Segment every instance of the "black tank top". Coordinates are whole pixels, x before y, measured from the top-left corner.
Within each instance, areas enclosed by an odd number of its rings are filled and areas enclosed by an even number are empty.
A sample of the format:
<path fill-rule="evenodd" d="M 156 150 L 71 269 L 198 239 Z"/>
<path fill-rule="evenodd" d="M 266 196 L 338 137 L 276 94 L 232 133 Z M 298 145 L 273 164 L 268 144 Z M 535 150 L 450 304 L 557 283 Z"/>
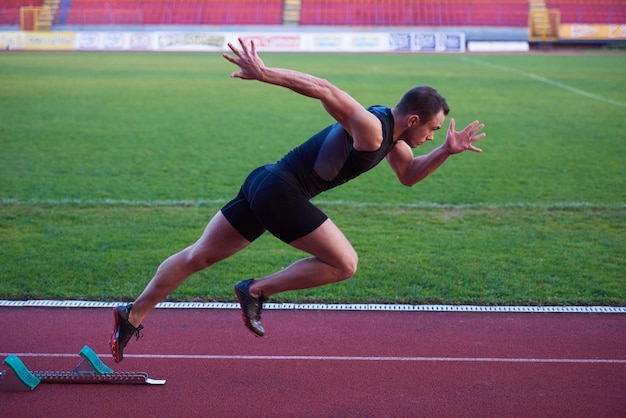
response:
<path fill-rule="evenodd" d="M 378 150 L 370 152 L 354 150 L 353 139 L 343 127 L 338 123 L 329 126 L 310 138 L 305 142 L 288 153 L 275 164 L 266 165 L 267 169 L 301 190 L 309 199 L 322 192 L 343 184 L 376 166 L 391 150 L 394 146 L 393 133 L 394 124 L 391 109 L 383 106 L 372 106 L 367 110 L 378 117 L 382 124 L 383 142 Z"/>

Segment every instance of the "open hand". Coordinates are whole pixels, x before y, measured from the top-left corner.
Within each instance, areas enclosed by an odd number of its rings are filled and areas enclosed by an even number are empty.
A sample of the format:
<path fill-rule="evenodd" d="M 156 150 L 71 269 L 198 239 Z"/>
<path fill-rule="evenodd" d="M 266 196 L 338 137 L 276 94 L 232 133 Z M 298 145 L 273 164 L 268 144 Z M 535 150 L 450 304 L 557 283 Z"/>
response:
<path fill-rule="evenodd" d="M 238 38 L 241 48 L 240 50 L 232 44 L 228 43 L 229 47 L 238 58 L 236 58 L 226 53 L 223 54 L 223 57 L 232 63 L 240 67 L 240 71 L 231 73 L 231 77 L 252 80 L 257 80 L 261 78 L 262 71 L 265 67 L 264 63 L 257 54 L 255 45 L 253 40 L 250 40 L 249 48 L 242 38 Z"/>
<path fill-rule="evenodd" d="M 449 127 L 444 145 L 449 153 L 450 154 L 456 154 L 468 150 L 481 153 L 482 149 L 478 148 L 473 145 L 474 142 L 479 140 L 486 136 L 486 133 L 480 131 L 484 128 L 484 124 L 475 121 L 466 126 L 462 131 L 455 131 L 455 122 L 454 118 L 451 118 Z"/>

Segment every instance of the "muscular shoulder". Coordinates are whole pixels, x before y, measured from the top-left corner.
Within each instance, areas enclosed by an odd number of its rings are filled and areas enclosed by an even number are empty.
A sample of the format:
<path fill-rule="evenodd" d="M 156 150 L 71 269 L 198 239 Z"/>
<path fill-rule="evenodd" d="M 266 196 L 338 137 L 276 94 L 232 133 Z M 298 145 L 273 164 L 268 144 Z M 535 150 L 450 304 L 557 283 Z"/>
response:
<path fill-rule="evenodd" d="M 356 126 L 352 133 L 354 140 L 354 148 L 360 151 L 374 151 L 380 148 L 385 138 L 393 135 L 393 116 L 390 109 L 384 106 L 372 106 L 355 116 Z"/>

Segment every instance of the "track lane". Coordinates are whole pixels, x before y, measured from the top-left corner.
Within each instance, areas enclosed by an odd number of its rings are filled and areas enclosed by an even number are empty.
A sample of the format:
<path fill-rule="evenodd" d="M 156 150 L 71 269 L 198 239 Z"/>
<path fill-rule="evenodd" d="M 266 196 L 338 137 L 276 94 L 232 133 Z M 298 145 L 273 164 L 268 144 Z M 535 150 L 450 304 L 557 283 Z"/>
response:
<path fill-rule="evenodd" d="M 619 314 L 441 313 L 431 312 L 267 311 L 263 317 L 268 336 L 256 339 L 243 327 L 238 310 L 155 310 L 144 323 L 144 339 L 129 342 L 125 360 L 117 366 L 106 353 L 112 315 L 110 309 L 0 308 L 0 353 L 34 353 L 22 359 L 31 370 L 72 370 L 79 360 L 78 351 L 87 343 L 115 371 L 147 371 L 151 378 L 168 380 L 164 387 L 107 385 L 42 385 L 28 393 L 0 393 L 0 415 L 13 416 L 110 416 L 131 415 L 150 416 L 463 416 L 617 416 L 626 409 L 626 316 Z"/>

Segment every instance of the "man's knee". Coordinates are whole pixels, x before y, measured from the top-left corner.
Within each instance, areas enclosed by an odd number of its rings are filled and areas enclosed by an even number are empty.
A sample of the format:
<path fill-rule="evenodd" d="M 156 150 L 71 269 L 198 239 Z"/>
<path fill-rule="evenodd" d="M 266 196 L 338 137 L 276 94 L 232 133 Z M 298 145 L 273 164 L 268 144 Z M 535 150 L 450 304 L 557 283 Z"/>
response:
<path fill-rule="evenodd" d="M 339 270 L 339 276 L 340 276 L 339 280 L 345 280 L 350 278 L 355 275 L 358 267 L 358 256 L 354 251 L 352 254 L 346 255 L 342 261 L 341 266 Z"/>
<path fill-rule="evenodd" d="M 190 267 L 196 271 L 199 271 L 207 268 L 211 266 L 216 262 L 213 258 L 210 252 L 206 251 L 202 246 L 194 245 L 183 251 L 187 253 L 185 258 L 186 262 Z"/>

